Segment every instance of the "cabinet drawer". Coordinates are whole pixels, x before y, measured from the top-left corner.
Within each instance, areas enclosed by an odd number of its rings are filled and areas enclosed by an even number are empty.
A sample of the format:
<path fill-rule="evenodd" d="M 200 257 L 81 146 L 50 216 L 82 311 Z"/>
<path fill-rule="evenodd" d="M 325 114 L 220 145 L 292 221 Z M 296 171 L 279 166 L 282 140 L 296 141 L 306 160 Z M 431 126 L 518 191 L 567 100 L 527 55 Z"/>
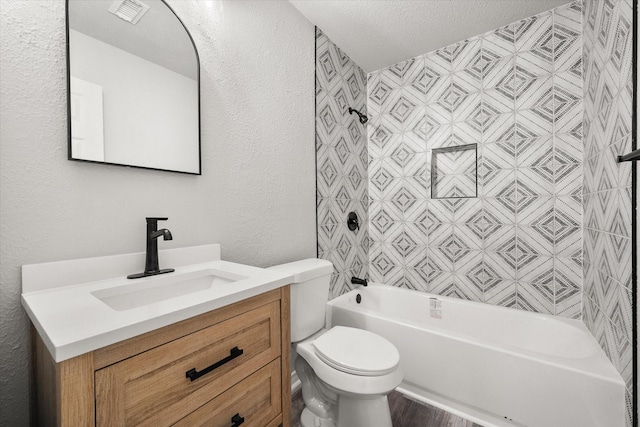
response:
<path fill-rule="evenodd" d="M 242 427 L 264 427 L 281 412 L 280 373 L 280 360 L 277 359 L 192 413 L 178 422 L 175 426 L 184 427 L 195 427 L 199 426 L 218 427 L 228 427 L 234 425 L 232 419 L 243 418 Z"/>
<path fill-rule="evenodd" d="M 95 375 L 97 425 L 168 425 L 176 422 L 189 414 L 280 355 L 280 303 L 276 301 L 237 316 L 97 371 Z M 193 369 L 201 372 L 220 361 L 218 367 L 192 381 L 187 376 L 187 372 Z M 241 355 L 233 358 L 231 352 L 234 347 L 243 350 Z"/>

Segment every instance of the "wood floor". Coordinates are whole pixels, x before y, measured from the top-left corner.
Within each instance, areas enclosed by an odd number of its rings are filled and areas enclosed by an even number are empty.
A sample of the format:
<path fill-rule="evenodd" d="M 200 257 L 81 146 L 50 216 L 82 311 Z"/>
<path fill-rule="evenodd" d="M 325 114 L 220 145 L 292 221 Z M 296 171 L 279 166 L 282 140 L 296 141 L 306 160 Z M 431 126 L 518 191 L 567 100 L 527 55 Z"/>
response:
<path fill-rule="evenodd" d="M 446 412 L 435 407 L 413 401 L 405 397 L 394 390 L 388 397 L 392 418 L 393 427 L 482 427 L 472 422 Z M 300 420 L 300 415 L 304 406 L 301 392 L 300 390 L 292 395 L 292 427 L 301 427 Z"/>

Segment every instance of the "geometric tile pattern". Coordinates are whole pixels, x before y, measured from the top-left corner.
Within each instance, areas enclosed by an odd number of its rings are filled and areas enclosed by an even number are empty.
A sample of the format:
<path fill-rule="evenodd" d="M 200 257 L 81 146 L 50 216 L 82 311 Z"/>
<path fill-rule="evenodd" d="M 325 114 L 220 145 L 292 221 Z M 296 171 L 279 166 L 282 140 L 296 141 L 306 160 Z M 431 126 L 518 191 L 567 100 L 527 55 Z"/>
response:
<path fill-rule="evenodd" d="M 428 292 L 572 318 L 581 317 L 583 270 L 582 214 L 583 164 L 582 3 L 576 2 L 369 74 L 368 78 L 369 144 L 370 250 L 369 274 L 373 280 Z M 465 158 L 437 157 L 437 174 L 430 175 L 434 154 L 445 148 L 477 143 L 477 169 L 466 166 Z M 456 192 L 462 197 L 473 191 L 473 198 L 438 199 L 432 188 Z"/>
<path fill-rule="evenodd" d="M 628 402 L 633 402 L 632 319 L 631 263 L 631 165 L 627 163 L 618 164 L 613 160 L 616 155 L 631 151 L 632 44 L 633 9 L 630 0 L 585 0 L 583 13 L 584 109 L 583 134 L 584 138 L 583 187 L 584 227 L 583 264 L 584 286 L 583 320 L 626 383 Z M 632 424 L 632 405 L 628 405 L 627 426 Z"/>
<path fill-rule="evenodd" d="M 331 281 L 330 299 L 350 290 L 352 276 L 363 277 L 368 275 L 369 258 L 368 179 L 367 130 L 347 108 L 351 107 L 367 115 L 366 100 L 366 74 L 352 61 L 316 27 L 316 157 L 317 179 L 317 252 L 319 258 L 327 259 L 333 263 L 334 269 Z M 346 223 L 348 212 L 357 212 L 361 227 L 353 232 L 349 230 Z M 398 106 L 395 113 L 403 116 L 405 107 Z M 384 173 L 374 177 L 382 184 L 385 180 Z M 379 88 L 377 95 L 385 98 L 385 88 Z M 384 143 L 384 136 L 380 134 L 380 144 Z"/>

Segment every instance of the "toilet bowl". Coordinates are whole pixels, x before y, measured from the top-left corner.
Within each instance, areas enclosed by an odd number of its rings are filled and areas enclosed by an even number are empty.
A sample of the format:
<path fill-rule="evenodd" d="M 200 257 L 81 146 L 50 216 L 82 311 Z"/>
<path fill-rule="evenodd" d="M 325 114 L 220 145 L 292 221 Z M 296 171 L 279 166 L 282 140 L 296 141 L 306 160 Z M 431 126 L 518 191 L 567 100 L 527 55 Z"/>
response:
<path fill-rule="evenodd" d="M 329 427 L 337 426 L 362 427 L 391 427 L 391 419 L 386 395 L 398 386 L 402 379 L 402 373 L 399 367 L 399 353 L 393 345 L 381 337 L 368 331 L 345 327 L 335 327 L 328 330 L 324 330 L 301 342 L 293 344 L 298 357 L 294 366 L 303 385 L 303 396 L 308 414 L 303 413 L 302 427 L 314 427 L 318 425 Z M 319 401 L 323 402 L 319 411 L 318 405 Z"/>
<path fill-rule="evenodd" d="M 387 340 L 369 331 L 339 326 L 323 330 L 332 265 L 328 260 L 310 259 L 271 267 L 294 275 L 291 287 L 291 334 L 294 352 L 297 356 L 294 366 L 302 385 L 302 392 L 305 405 L 301 418 L 302 427 L 391 427 L 391 418 L 387 398 L 387 394 L 401 383 L 402 377 L 398 350 Z"/>

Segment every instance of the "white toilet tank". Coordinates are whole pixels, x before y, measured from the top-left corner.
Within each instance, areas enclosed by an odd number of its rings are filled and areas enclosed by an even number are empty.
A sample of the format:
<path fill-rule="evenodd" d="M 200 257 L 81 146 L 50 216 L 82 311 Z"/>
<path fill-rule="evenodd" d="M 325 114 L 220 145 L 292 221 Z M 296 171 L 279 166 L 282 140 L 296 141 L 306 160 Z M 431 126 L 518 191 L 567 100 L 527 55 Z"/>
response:
<path fill-rule="evenodd" d="M 319 259 L 306 259 L 289 263 L 273 266 L 269 268 L 293 275 L 294 278 L 290 288 L 291 296 L 291 342 L 298 342 L 310 336 L 324 327 L 326 306 L 328 299 L 331 274 L 334 268 L 330 261 Z"/>

